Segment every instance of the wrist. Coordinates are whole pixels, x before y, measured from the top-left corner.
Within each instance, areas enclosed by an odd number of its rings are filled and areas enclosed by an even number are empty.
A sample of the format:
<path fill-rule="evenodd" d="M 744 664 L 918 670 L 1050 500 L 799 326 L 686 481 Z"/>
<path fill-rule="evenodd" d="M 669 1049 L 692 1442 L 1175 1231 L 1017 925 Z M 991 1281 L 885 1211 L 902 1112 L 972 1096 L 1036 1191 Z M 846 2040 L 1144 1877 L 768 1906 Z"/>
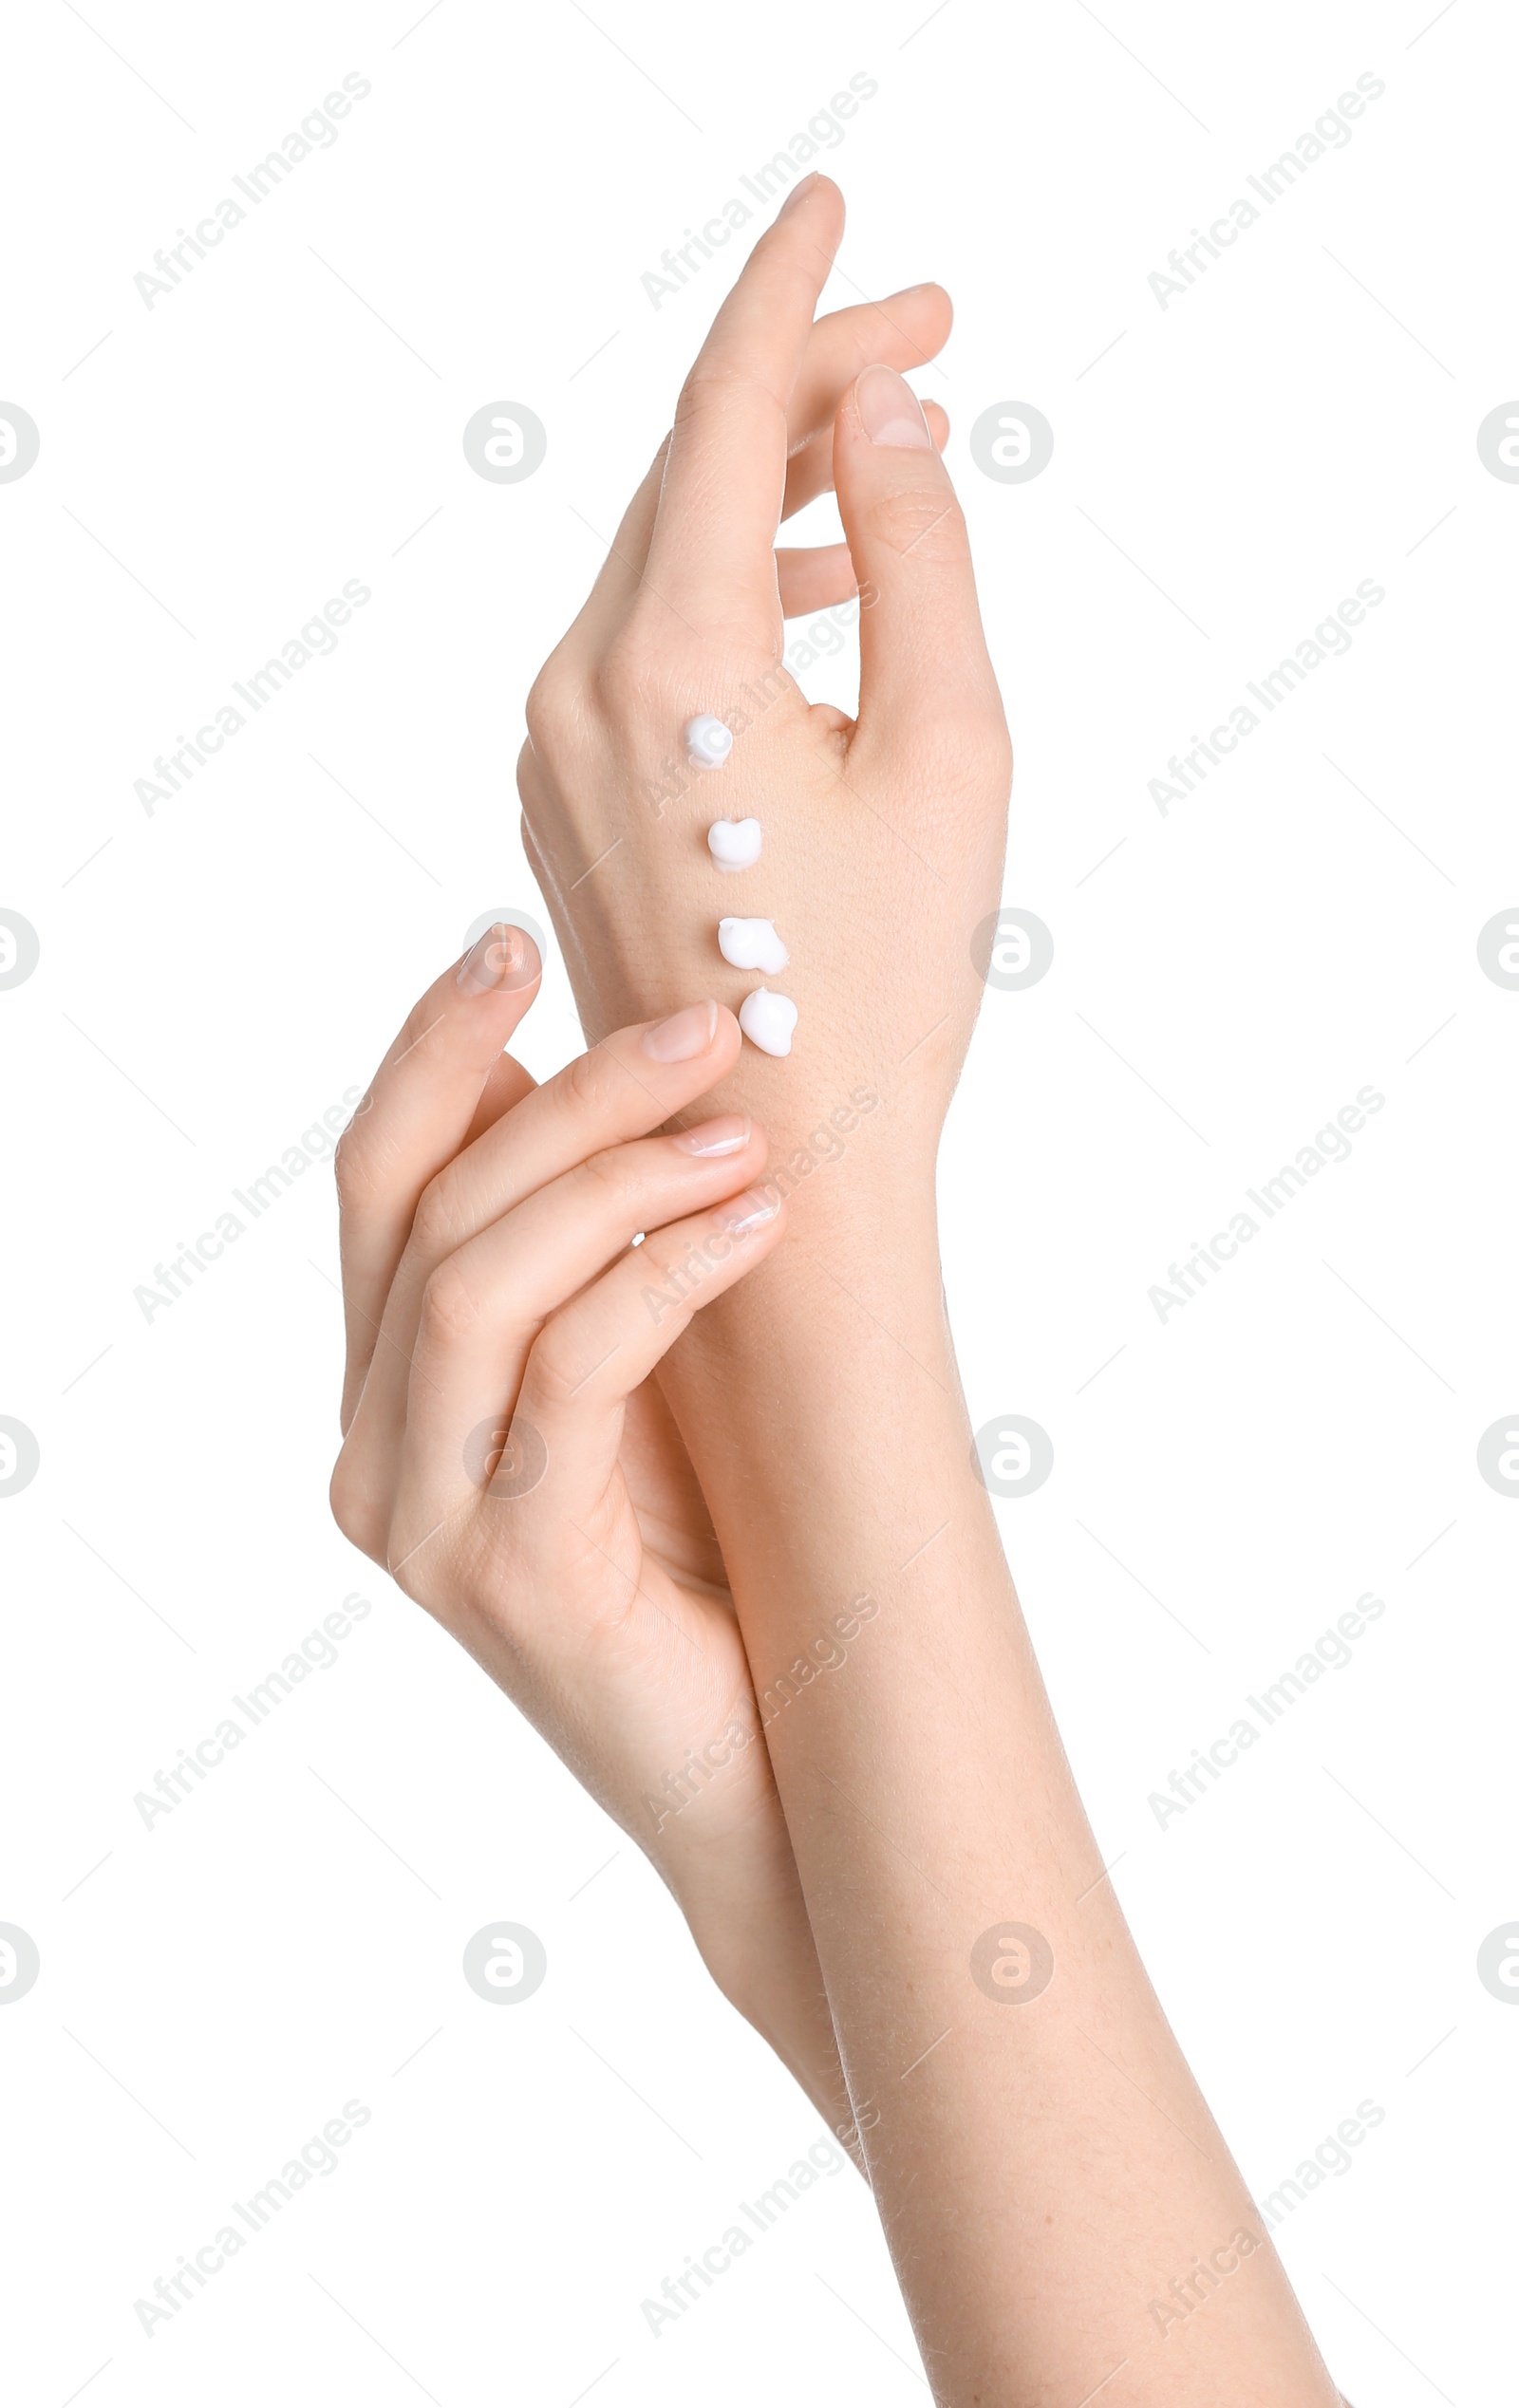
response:
<path fill-rule="evenodd" d="M 781 1241 L 764 1262 L 693 1320 L 661 1372 L 681 1379 L 684 1368 L 701 1362 L 722 1377 L 726 1419 L 741 1424 L 777 1384 L 795 1390 L 799 1405 L 822 1388 L 834 1393 L 843 1363 L 857 1360 L 863 1343 L 884 1346 L 894 1369 L 912 1375 L 911 1358 L 927 1364 L 944 1394 L 959 1393 L 951 1341 L 946 1318 L 932 1178 L 851 1177 L 848 1164 L 817 1169 L 801 1180 L 771 1164 L 756 1185 L 782 1194 L 789 1223 Z"/>

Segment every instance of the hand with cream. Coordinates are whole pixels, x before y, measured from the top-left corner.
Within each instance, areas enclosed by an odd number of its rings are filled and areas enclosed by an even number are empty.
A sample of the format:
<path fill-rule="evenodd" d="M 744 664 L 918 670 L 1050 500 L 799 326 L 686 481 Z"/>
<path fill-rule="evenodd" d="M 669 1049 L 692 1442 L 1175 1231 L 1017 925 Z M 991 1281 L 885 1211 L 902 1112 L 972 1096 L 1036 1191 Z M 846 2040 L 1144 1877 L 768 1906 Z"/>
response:
<path fill-rule="evenodd" d="M 797 186 L 722 305 L 680 401 L 673 433 L 630 506 L 587 606 L 534 683 L 519 775 L 526 834 L 592 1036 L 705 990 L 741 1016 L 748 1037 L 704 1108 L 762 1113 L 773 1143 L 766 1185 L 792 1198 L 789 1242 L 697 1318 L 658 1372 L 720 1540 L 764 1733 L 875 2200 L 941 2408 L 1112 2399 L 1113 2408 L 1334 2408 L 1337 2397 L 1247 2192 L 1150 1986 L 1075 1786 L 1006 1567 L 947 1329 L 935 1218 L 936 1145 L 982 994 L 983 930 L 998 907 L 1011 754 L 977 607 L 964 521 L 935 443 L 942 431 L 899 375 L 944 342 L 948 304 L 931 286 L 813 323 L 844 226 L 838 190 L 816 176 Z M 783 617 L 860 594 L 859 717 L 807 702 L 783 666 Z M 784 998 L 715 952 L 716 919 L 768 922 L 789 949 Z M 832 486 L 848 541 L 805 554 L 775 550 L 780 519 Z M 717 817 L 761 827 L 759 857 L 720 873 L 707 833 Z M 692 765 L 682 733 L 704 716 L 732 735 L 720 767 Z M 822 1678 L 811 1652 L 844 1610 L 859 1642 Z M 1214 2272 L 1194 2315 L 1174 2306 L 1205 2249 Z M 853 1091 L 879 1099 L 866 1121 L 845 1110 Z"/>
<path fill-rule="evenodd" d="M 794 1024 L 786 1043 L 745 1044 L 719 1100 L 763 1115 L 777 1159 L 791 1162 L 858 1088 L 881 1095 L 894 1166 L 930 1158 L 983 989 L 973 957 L 976 927 L 997 909 L 1010 758 L 1002 707 L 980 627 L 964 521 L 938 451 L 947 424 L 936 404 L 920 405 L 899 372 L 930 359 L 949 331 L 948 298 L 932 284 L 813 320 L 843 229 L 841 196 L 825 178 L 809 179 L 760 241 L 709 334 L 676 410 L 675 429 L 632 501 L 584 609 L 534 683 L 519 770 L 526 846 L 562 938 L 582 1017 L 591 1035 L 663 1008 L 699 980 L 737 1015 L 761 983 Z M 858 719 L 807 700 L 783 666 L 784 619 L 858 595 L 862 670 Z M 832 489 L 848 540 L 815 551 L 776 549 L 783 518 Z M 789 961 L 746 963 L 714 927 L 768 922 Z M 855 1183 L 865 1148 L 839 1178 L 805 1184 L 795 1204 L 810 1219 Z"/>
<path fill-rule="evenodd" d="M 771 1254 L 784 1229 L 785 1208 L 762 1190 L 767 1143 L 745 1113 L 711 1112 L 705 1100 L 731 1070 L 741 1042 L 734 1017 L 711 999 L 685 1003 L 662 1020 L 620 1029 L 540 1088 L 502 1049 L 535 995 L 541 969 L 531 936 L 495 927 L 417 1003 L 337 1149 L 348 1353 L 332 1509 L 344 1532 L 466 1646 L 653 1861 L 681 1904 L 716 1979 L 790 2064 L 832 2125 L 848 2119 L 847 2099 L 722 1560 L 689 1460 L 650 1373 L 693 1317 Z"/>

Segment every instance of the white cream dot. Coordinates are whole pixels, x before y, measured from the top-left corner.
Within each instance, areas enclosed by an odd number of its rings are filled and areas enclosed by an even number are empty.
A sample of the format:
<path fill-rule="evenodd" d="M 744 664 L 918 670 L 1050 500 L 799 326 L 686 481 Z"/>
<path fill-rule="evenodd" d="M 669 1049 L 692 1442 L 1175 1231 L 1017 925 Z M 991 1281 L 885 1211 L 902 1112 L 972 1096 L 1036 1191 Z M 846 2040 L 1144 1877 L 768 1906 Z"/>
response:
<path fill-rule="evenodd" d="M 733 733 L 725 723 L 711 714 L 701 714 L 687 721 L 683 732 L 688 757 L 694 766 L 719 769 L 726 759 L 733 746 Z"/>
<path fill-rule="evenodd" d="M 718 944 L 724 960 L 734 967 L 774 975 L 786 968 L 790 958 L 787 948 L 769 919 L 724 917 L 718 924 Z"/>
<path fill-rule="evenodd" d="M 783 1057 L 790 1054 L 793 1035 L 798 1017 L 797 1007 L 789 997 L 760 987 L 750 994 L 741 1004 L 738 1017 L 742 1033 L 757 1048 L 773 1056 Z"/>
<path fill-rule="evenodd" d="M 762 843 L 762 830 L 759 820 L 751 817 L 736 823 L 721 819 L 709 828 L 707 835 L 708 849 L 715 866 L 722 871 L 736 872 L 751 867 L 760 858 Z"/>

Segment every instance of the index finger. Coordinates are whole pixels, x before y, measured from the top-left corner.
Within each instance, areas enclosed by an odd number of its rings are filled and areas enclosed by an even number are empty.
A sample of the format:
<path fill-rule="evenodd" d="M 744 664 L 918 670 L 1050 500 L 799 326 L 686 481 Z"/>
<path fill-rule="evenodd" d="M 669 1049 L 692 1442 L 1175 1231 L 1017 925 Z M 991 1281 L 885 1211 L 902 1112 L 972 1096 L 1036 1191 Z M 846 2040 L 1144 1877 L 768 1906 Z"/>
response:
<path fill-rule="evenodd" d="M 534 1086 L 530 1075 L 501 1052 L 537 994 L 542 965 L 534 940 L 510 924 L 496 924 L 425 992 L 397 1036 L 337 1147 L 335 1166 L 340 1203 L 340 1240 L 347 1340 L 342 1422 L 346 1430 L 373 1355 L 388 1291 L 422 1189 L 478 1128 L 484 1111 L 513 1102 Z"/>
<path fill-rule="evenodd" d="M 844 202 L 835 184 L 816 174 L 793 190 L 772 228 L 762 236 L 716 318 L 679 399 L 647 563 L 647 582 L 689 625 L 749 625 L 761 641 L 772 641 L 779 619 L 773 550 L 784 497 L 788 402 L 807 347 L 816 308 L 843 233 Z"/>

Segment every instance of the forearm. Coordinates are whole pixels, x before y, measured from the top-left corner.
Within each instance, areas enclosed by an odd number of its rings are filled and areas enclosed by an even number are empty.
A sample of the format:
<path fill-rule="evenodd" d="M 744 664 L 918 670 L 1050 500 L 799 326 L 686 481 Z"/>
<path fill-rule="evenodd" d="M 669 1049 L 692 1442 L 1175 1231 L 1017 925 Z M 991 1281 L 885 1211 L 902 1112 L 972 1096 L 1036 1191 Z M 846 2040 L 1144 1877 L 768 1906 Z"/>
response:
<path fill-rule="evenodd" d="M 1081 2399 L 1125 2361 L 1123 2399 L 1332 2403 L 1330 2387 L 1252 2205 L 1160 2012 L 1121 1918 L 1078 1799 L 970 1455 L 927 1207 L 897 1221 L 894 1248 L 870 1235 L 891 1215 L 882 1189 L 839 1196 L 678 1350 L 664 1373 L 723 1544 L 841 2052 L 884 2223 L 941 2399 Z M 1022 1987 L 994 1978 L 1001 1918 L 1040 1935 L 1054 1963 L 1045 1988 L 1041 1947 Z M 1003 1973 L 1023 1969 L 1011 1933 Z"/>
<path fill-rule="evenodd" d="M 844 222 L 837 190 L 818 177 L 798 184 L 730 292 L 682 396 L 669 442 L 628 512 L 587 607 L 533 687 L 520 780 L 527 827 L 590 1030 L 662 1008 L 700 967 L 736 1011 L 752 999 L 718 915 L 763 913 L 781 950 L 797 1035 L 790 1060 L 746 1046 L 714 1108 L 750 1113 L 801 1184 L 788 1234 L 742 1295 L 717 1298 L 660 1370 L 722 1544 L 840 2052 L 891 2243 L 942 2399 L 1077 2403 L 1116 2380 L 1112 2401 L 1327 2403 L 1332 2397 L 1241 2188 L 1146 1986 L 1086 1831 L 967 1451 L 929 1224 L 932 1144 L 997 946 L 1010 747 L 975 601 L 966 530 L 926 413 L 895 369 L 948 322 L 922 294 L 813 323 Z M 784 668 L 786 609 L 859 600 L 859 714 L 806 702 Z M 979 1952 L 1004 1916 L 1035 1929 L 1054 1977 L 1019 2006 Z M 833 483 L 846 541 L 830 558 L 775 551 L 778 521 Z M 731 895 L 709 849 L 713 823 L 756 818 L 762 848 Z M 686 759 L 692 715 L 720 718 L 733 740 L 721 770 Z M 1202 2257 L 1223 2257 L 1188 2316 L 1157 2310 Z"/>
<path fill-rule="evenodd" d="M 775 1836 L 744 1850 L 704 1845 L 698 1830 L 679 1856 L 656 1849 L 654 1858 L 677 1900 L 709 1972 L 722 1993 L 771 2046 L 863 2173 L 866 2165 L 843 2073 L 829 2002 L 793 1852 L 778 1816 Z"/>

